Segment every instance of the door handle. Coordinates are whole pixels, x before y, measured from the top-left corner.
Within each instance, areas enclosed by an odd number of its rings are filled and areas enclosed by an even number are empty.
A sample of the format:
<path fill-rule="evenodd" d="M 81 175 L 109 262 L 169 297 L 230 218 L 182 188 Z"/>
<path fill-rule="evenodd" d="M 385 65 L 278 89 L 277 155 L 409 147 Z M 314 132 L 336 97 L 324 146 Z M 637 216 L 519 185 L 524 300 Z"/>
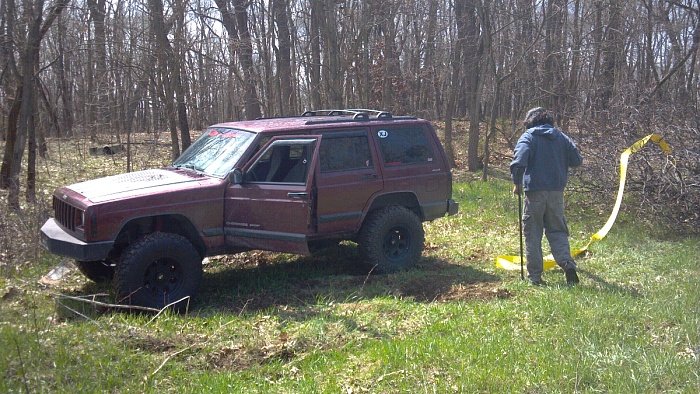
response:
<path fill-rule="evenodd" d="M 377 174 L 375 173 L 371 173 L 369 174 L 365 174 L 363 175 L 363 179 L 368 180 L 375 179 L 377 178 Z"/>
<path fill-rule="evenodd" d="M 309 197 L 309 193 L 303 192 L 289 192 L 287 195 L 288 197 L 296 199 L 308 199 Z"/>

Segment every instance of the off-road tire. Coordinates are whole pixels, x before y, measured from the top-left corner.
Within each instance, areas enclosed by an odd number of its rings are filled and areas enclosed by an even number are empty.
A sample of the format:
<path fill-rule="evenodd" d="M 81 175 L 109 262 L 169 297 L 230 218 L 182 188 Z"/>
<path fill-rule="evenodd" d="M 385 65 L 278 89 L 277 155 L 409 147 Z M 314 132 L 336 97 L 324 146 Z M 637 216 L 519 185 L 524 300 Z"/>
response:
<path fill-rule="evenodd" d="M 201 256 L 190 242 L 185 238 L 177 234 L 157 232 L 147 235 L 126 249 L 116 267 L 116 288 L 120 303 L 125 304 L 144 306 L 158 309 L 189 296 L 191 298 L 195 297 L 200 285 L 202 277 L 202 264 Z M 181 310 L 188 304 L 189 298 L 175 305 L 175 310 Z"/>
<path fill-rule="evenodd" d="M 391 273 L 409 269 L 419 261 L 424 245 L 424 232 L 421 221 L 417 215 L 404 207 L 396 206 L 389 207 L 373 212 L 365 219 L 358 240 L 360 253 L 366 263 L 373 267 L 375 272 L 382 273 Z"/>
<path fill-rule="evenodd" d="M 89 279 L 95 282 L 100 283 L 109 282 L 113 280 L 115 273 L 115 265 L 110 265 L 108 261 L 77 261 L 76 259 L 75 263 L 79 270 Z"/>

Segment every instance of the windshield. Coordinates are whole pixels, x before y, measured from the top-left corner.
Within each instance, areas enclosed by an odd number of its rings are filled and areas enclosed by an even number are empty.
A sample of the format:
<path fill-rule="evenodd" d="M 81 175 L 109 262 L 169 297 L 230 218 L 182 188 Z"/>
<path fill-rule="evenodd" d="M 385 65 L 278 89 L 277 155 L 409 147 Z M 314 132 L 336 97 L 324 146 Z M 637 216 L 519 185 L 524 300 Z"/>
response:
<path fill-rule="evenodd" d="M 186 168 L 195 170 L 211 176 L 220 177 L 225 177 L 233 167 L 255 138 L 256 134 L 250 132 L 228 128 L 210 128 L 201 136 L 178 158 L 173 162 L 173 166 L 177 168 Z"/>

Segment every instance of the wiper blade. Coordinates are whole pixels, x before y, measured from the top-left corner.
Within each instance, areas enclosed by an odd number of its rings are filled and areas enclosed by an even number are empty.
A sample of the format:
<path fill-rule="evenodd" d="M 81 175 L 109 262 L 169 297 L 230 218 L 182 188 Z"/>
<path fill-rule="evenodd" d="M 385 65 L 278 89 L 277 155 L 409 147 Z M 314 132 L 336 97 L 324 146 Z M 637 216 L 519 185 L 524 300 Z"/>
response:
<path fill-rule="evenodd" d="M 205 171 L 201 168 L 193 164 L 189 163 L 185 164 L 182 164 L 175 166 L 175 168 L 180 169 L 188 169 L 197 172 L 201 172 Z"/>

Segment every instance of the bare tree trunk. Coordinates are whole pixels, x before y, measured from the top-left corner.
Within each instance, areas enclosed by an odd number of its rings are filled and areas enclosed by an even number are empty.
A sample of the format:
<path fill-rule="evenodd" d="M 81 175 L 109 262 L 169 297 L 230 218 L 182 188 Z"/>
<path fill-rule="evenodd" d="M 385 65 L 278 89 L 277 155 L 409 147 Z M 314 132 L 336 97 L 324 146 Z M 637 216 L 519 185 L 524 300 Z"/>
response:
<path fill-rule="evenodd" d="M 421 74 L 426 76 L 426 82 L 423 86 L 420 99 L 419 108 L 427 112 L 429 108 L 435 116 L 440 116 L 440 111 L 441 107 L 438 102 L 438 88 L 437 65 L 435 64 L 436 50 L 436 41 L 437 17 L 438 1 L 430 1 L 428 5 L 428 15 L 425 39 L 425 52 L 424 61 Z"/>
<path fill-rule="evenodd" d="M 483 168 L 481 181 L 488 181 L 488 173 L 490 161 L 490 143 L 491 137 L 495 134 L 496 124 L 496 115 L 499 104 L 501 86 L 504 80 L 505 79 L 497 79 L 493 100 L 491 105 L 489 122 L 485 137 L 484 147 Z"/>
<path fill-rule="evenodd" d="M 91 132 L 91 139 L 97 140 L 97 130 L 108 130 L 107 127 L 111 120 L 109 104 L 109 80 L 107 71 L 106 32 L 105 24 L 106 10 L 106 0 L 88 0 L 87 2 L 94 28 L 94 39 L 93 48 L 95 48 L 95 60 L 96 92 L 91 91 L 90 94 L 96 94 L 96 100 L 91 100 L 93 106 L 95 106 L 95 124 L 89 125 Z"/>
<path fill-rule="evenodd" d="M 12 153 L 9 171 L 9 185 L 8 206 L 14 210 L 19 210 L 19 206 L 20 183 L 19 177 L 21 170 L 22 157 L 25 150 L 32 111 L 34 97 L 35 69 L 35 61 L 38 56 L 39 46 L 41 39 L 41 27 L 44 5 L 42 0 L 35 0 L 30 13 L 31 18 L 27 35 L 27 42 L 21 57 L 22 83 L 22 97 L 17 126 L 16 137 Z"/>
<path fill-rule="evenodd" d="M 463 0 L 462 7 L 455 7 L 458 29 L 463 31 L 466 40 L 464 50 L 465 58 L 464 62 L 469 70 L 466 76 L 466 97 L 470 121 L 468 140 L 468 171 L 475 172 L 480 168 L 481 162 L 478 153 L 480 134 L 479 126 L 481 115 L 480 111 L 482 83 L 483 79 L 481 74 L 484 49 L 484 45 L 481 35 L 483 26 L 479 26 L 478 14 L 479 10 L 475 0 Z"/>
<path fill-rule="evenodd" d="M 229 38 L 229 50 L 231 58 L 229 66 L 230 75 L 237 75 L 233 62 L 233 58 L 237 57 L 241 65 L 243 75 L 238 78 L 241 82 L 243 86 L 243 97 L 246 119 L 254 119 L 261 116 L 261 109 L 256 87 L 255 66 L 253 58 L 253 51 L 252 40 L 248 26 L 248 19 L 247 8 L 249 3 L 243 0 L 233 0 L 233 8 L 230 7 L 229 0 L 215 0 L 218 8 L 222 17 L 222 23 L 228 34 Z"/>
<path fill-rule="evenodd" d="M 235 106 L 233 99 L 235 88 L 234 82 L 236 79 L 241 80 L 237 78 L 234 59 L 237 55 L 236 44 L 238 37 L 238 33 L 233 12 L 229 6 L 228 0 L 215 0 L 221 16 L 222 24 L 228 35 L 228 41 L 229 57 L 227 71 L 228 69 L 228 92 L 230 101 L 230 105 L 227 106 L 227 113 L 224 117 L 228 119 L 235 117 L 233 109 Z"/>
<path fill-rule="evenodd" d="M 340 63 L 340 50 L 338 40 L 338 30 L 336 22 L 336 9 L 334 0 L 324 0 L 323 4 L 320 29 L 320 34 L 325 50 L 322 65 L 323 84 L 328 104 L 333 108 L 341 108 L 343 102 L 342 75 Z"/>
<path fill-rule="evenodd" d="M 88 70 L 86 77 L 86 97 L 83 101 L 83 103 L 86 108 L 86 113 L 83 119 L 83 126 L 86 122 L 89 129 L 91 141 L 95 141 L 96 137 L 93 126 L 95 122 L 96 115 L 95 114 L 95 104 L 91 96 L 94 91 L 94 73 L 92 70 Z M 93 64 L 93 42 L 88 39 L 87 46 L 87 64 Z M 91 24 L 88 24 L 87 29 L 87 34 L 90 38 L 92 29 Z"/>
<path fill-rule="evenodd" d="M 272 4 L 275 22 L 277 26 L 278 38 L 277 72 L 280 85 L 281 100 L 280 115 L 283 116 L 291 114 L 296 106 L 296 101 L 292 83 L 291 54 L 291 40 L 287 10 L 288 6 L 288 0 L 273 0 Z"/>
<path fill-rule="evenodd" d="M 320 45 L 321 25 L 321 21 L 323 13 L 323 0 L 311 0 L 311 13 L 310 17 L 311 33 L 310 41 L 311 51 L 311 64 L 309 65 L 310 81 L 311 84 L 310 89 L 312 109 L 321 109 L 322 104 L 321 93 L 321 50 Z"/>
<path fill-rule="evenodd" d="M 686 54 L 680 59 L 656 85 L 652 91 L 649 95 L 649 97 L 653 97 L 659 90 L 669 79 L 671 77 L 678 72 L 681 68 L 690 58 L 694 56 L 700 47 L 700 21 L 698 21 L 693 34 L 692 44 L 690 48 Z M 685 88 L 685 85 L 682 86 Z"/>
<path fill-rule="evenodd" d="M 492 67 L 495 84 L 491 107 L 489 112 L 490 118 L 485 134 L 484 145 L 484 155 L 482 161 L 483 168 L 482 175 L 482 181 L 487 181 L 490 161 L 490 141 L 496 130 L 496 124 L 498 109 L 500 105 L 501 88 L 506 79 L 511 75 L 510 73 L 502 77 L 499 76 L 498 68 L 496 62 L 495 50 L 492 41 L 492 34 L 491 21 L 488 15 L 482 17 L 483 22 L 485 53 L 487 54 L 488 64 Z M 486 14 L 489 12 L 488 5 L 481 6 L 481 13 Z"/>
<path fill-rule="evenodd" d="M 174 52 L 167 36 L 169 29 L 165 25 L 163 4 L 162 0 L 148 0 L 151 20 L 151 27 L 156 40 L 156 55 L 160 63 L 161 87 L 162 98 L 166 108 L 166 115 L 171 137 L 171 146 L 172 158 L 176 159 L 180 154 L 179 139 L 177 131 L 174 98 L 174 87 L 176 84 L 172 78 L 178 78 L 173 66 L 174 62 Z"/>
<path fill-rule="evenodd" d="M 445 128 L 444 143 L 447 156 L 452 167 L 456 166 L 454 151 L 452 140 L 453 134 L 453 120 L 456 104 L 458 87 L 459 83 L 464 39 L 458 34 L 457 40 L 453 40 L 452 46 L 451 63 L 451 69 L 450 84 L 445 105 Z M 463 1 L 455 0 L 454 6 L 456 15 L 460 15 L 463 11 L 464 5 Z"/>
<path fill-rule="evenodd" d="M 574 0 L 572 35 L 572 56 L 567 85 L 567 92 L 563 106 L 563 117 L 560 125 L 566 130 L 568 127 L 569 121 L 573 116 L 578 96 L 579 78 L 579 74 L 581 66 L 581 58 L 580 51 L 582 38 L 580 22 L 580 8 L 581 0 Z"/>
<path fill-rule="evenodd" d="M 0 86 L 5 93 L 13 91 L 15 84 L 15 79 L 19 73 L 16 68 L 16 62 L 14 54 L 15 50 L 15 24 L 16 20 L 15 7 L 15 0 L 8 0 L 4 1 L 0 1 Z M 4 140 L 8 139 L 8 133 L 5 127 L 0 127 L 0 140 Z M 0 188 L 4 188 L 4 179 L 0 173 Z M 0 110 L 5 110 L 4 106 L 0 106 Z M 3 111 L 2 115 L 5 115 Z"/>
<path fill-rule="evenodd" d="M 58 48 L 59 52 L 56 64 L 56 70 L 60 92 L 62 108 L 62 124 L 57 135 L 60 137 L 62 132 L 67 136 L 73 135 L 73 97 L 70 78 L 71 70 L 71 62 L 70 57 L 66 55 L 64 48 L 64 41 L 65 37 L 64 33 L 65 27 L 63 23 L 63 18 L 59 18 L 58 33 Z"/>
<path fill-rule="evenodd" d="M 177 17 L 174 17 L 176 23 L 175 32 L 175 44 L 176 48 L 171 49 L 174 55 L 168 58 L 172 65 L 171 70 L 177 102 L 177 109 L 178 123 L 180 127 L 180 135 L 182 151 L 186 150 L 191 144 L 190 130 L 187 112 L 185 85 L 184 59 L 185 55 L 183 50 L 185 37 L 184 36 L 185 24 L 186 0 L 180 0 L 176 2 L 174 9 Z"/>
<path fill-rule="evenodd" d="M 622 7 L 621 0 L 607 0 L 609 11 L 609 18 L 606 30 L 607 34 L 603 37 L 603 42 L 601 42 L 602 60 L 600 78 L 599 94 L 597 95 L 596 110 L 608 114 L 609 119 L 609 112 L 615 90 L 616 75 L 620 62 L 623 45 L 621 28 L 622 20 Z"/>
<path fill-rule="evenodd" d="M 132 128 L 134 116 L 140 100 L 142 100 L 142 82 L 138 82 L 136 89 L 128 103 L 126 117 L 127 148 L 127 172 L 132 172 L 131 142 Z"/>
<path fill-rule="evenodd" d="M 248 25 L 248 19 L 247 8 L 249 4 L 246 0 L 233 0 L 237 31 L 239 35 L 239 46 L 238 48 L 239 58 L 243 71 L 245 113 L 246 119 L 255 119 L 261 116 L 261 110 L 256 88 L 256 74 L 254 68 L 252 41 Z"/>
<path fill-rule="evenodd" d="M 0 168 L 0 189 L 9 189 L 11 184 L 11 167 L 17 136 L 17 132 L 20 110 L 22 102 L 23 86 L 20 84 L 16 90 L 13 101 L 8 114 L 6 128 L 6 138 L 2 164 Z"/>
<path fill-rule="evenodd" d="M 25 197 L 25 201 L 32 203 L 36 201 L 36 165 L 37 143 L 36 123 L 37 97 L 36 91 L 40 89 L 38 81 L 35 77 L 35 81 L 34 94 L 31 100 L 30 112 L 27 117 L 27 147 L 28 151 L 27 164 L 27 181 Z M 38 71 L 40 59 L 39 56 L 39 51 L 36 51 L 33 64 L 35 68 L 31 74 L 33 78 Z"/>
<path fill-rule="evenodd" d="M 9 183 L 8 206 L 15 211 L 20 208 L 19 202 L 20 186 L 19 177 L 21 170 L 22 157 L 26 146 L 29 130 L 33 125 L 32 121 L 36 78 L 35 70 L 38 66 L 40 44 L 42 39 L 55 19 L 65 7 L 69 0 L 60 0 L 51 8 L 46 20 L 42 22 L 44 10 L 44 0 L 35 0 L 33 4 L 27 4 L 27 13 L 29 20 L 26 43 L 20 59 L 22 73 L 21 90 L 21 102 L 17 121 L 13 147 L 10 156 L 7 151 L 4 160 L 10 157 L 7 179 Z M 8 129 L 12 128 L 8 123 Z"/>
<path fill-rule="evenodd" d="M 382 73 L 382 108 L 393 111 L 398 108 L 405 108 L 405 103 L 406 99 L 403 94 L 394 88 L 399 87 L 402 80 L 399 55 L 396 45 L 397 35 L 396 28 L 394 24 L 394 17 L 398 12 L 398 8 L 402 5 L 398 2 L 394 3 L 385 1 L 380 1 L 378 5 L 378 14 L 381 18 L 380 23 L 383 39 L 383 49 L 384 69 Z"/>
<path fill-rule="evenodd" d="M 61 136 L 61 125 L 58 118 L 58 115 L 53 107 L 50 102 L 46 92 L 39 81 L 37 83 L 37 92 L 38 96 L 37 101 L 41 98 L 41 101 L 44 105 L 48 118 L 49 116 L 50 125 L 49 130 L 54 127 L 56 130 L 56 134 Z M 46 151 L 45 146 L 44 133 L 40 132 L 37 136 L 41 141 L 38 146 L 40 150 L 40 156 L 45 158 Z M 36 114 L 38 111 L 37 104 L 35 104 L 35 108 L 33 110 L 33 114 Z"/>

